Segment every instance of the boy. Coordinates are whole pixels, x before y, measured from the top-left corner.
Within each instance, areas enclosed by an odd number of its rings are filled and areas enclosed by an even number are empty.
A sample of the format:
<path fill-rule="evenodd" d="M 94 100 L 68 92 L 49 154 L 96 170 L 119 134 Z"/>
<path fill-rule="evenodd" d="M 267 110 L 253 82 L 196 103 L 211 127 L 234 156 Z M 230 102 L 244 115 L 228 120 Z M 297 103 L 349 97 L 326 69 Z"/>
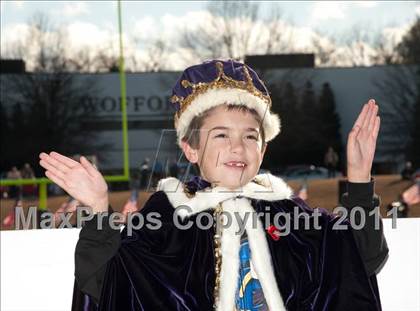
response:
<path fill-rule="evenodd" d="M 270 111 L 271 101 L 265 86 L 253 70 L 240 62 L 214 60 L 186 69 L 174 87 L 172 101 L 176 106 L 175 124 L 179 144 L 188 160 L 199 167 L 200 175 L 183 184 L 173 177 L 160 181 L 158 191 L 151 196 L 140 213 L 146 219 L 158 214 L 161 226 L 157 229 L 146 225 L 129 233 L 127 227 L 120 233 L 103 221 L 104 230 L 96 230 L 98 216 L 87 222 L 81 231 L 75 255 L 75 293 L 72 309 L 128 310 L 381 310 L 376 274 L 385 261 L 388 251 L 381 227 L 374 231 L 374 216 L 366 215 L 366 224 L 359 230 L 352 230 L 347 221 L 343 222 L 335 215 L 309 208 L 302 200 L 293 196 L 290 188 L 280 179 L 269 174 L 257 175 L 267 145 L 280 131 L 280 119 Z M 363 109 L 349 135 L 347 151 L 348 167 L 348 193 L 342 198 L 348 210 L 359 205 L 366 214 L 380 204 L 373 196 L 373 183 L 370 174 L 379 127 L 378 107 L 371 100 Z M 79 163 L 56 153 L 42 153 L 40 163 L 46 170 L 47 176 L 97 214 L 108 211 L 107 186 L 101 175 L 82 157 Z M 343 230 L 335 230 L 340 223 L 348 226 Z M 81 300 L 80 291 L 86 295 Z"/>

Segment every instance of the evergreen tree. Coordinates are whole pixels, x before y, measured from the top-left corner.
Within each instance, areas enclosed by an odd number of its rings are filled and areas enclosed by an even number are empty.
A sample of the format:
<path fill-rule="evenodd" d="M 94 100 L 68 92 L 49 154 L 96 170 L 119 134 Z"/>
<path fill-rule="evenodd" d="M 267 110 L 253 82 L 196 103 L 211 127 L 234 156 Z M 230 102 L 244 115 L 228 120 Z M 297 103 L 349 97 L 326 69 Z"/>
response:
<path fill-rule="evenodd" d="M 306 157 L 302 150 L 305 146 L 305 135 L 304 116 L 301 112 L 302 108 L 299 104 L 298 96 L 295 88 L 292 83 L 287 83 L 282 94 L 285 105 L 285 110 L 283 120 L 283 129 L 282 135 L 284 135 L 283 146 L 283 153 L 285 153 L 284 157 L 286 161 L 287 165 L 297 164 L 306 162 Z"/>
<path fill-rule="evenodd" d="M 3 168 L 7 169 L 11 164 L 7 161 L 5 156 L 8 152 L 9 150 L 10 138 L 10 130 L 8 118 L 6 110 L 2 102 L 0 102 L 0 153 L 2 156 L 1 155 L 0 160 L 1 162 L 0 167 Z"/>
<path fill-rule="evenodd" d="M 323 165 L 324 149 L 322 132 L 321 127 L 321 117 L 319 108 L 316 102 L 316 96 L 311 82 L 309 80 L 305 86 L 302 97 L 301 108 L 299 113 L 301 116 L 301 122 L 300 127 L 302 131 L 301 134 L 302 141 L 301 152 L 302 156 L 300 157 L 301 163 L 308 164 Z"/>
<path fill-rule="evenodd" d="M 303 93 L 301 105 L 302 111 L 303 113 L 307 113 L 308 116 L 313 116 L 313 114 L 316 110 L 316 102 L 315 93 L 313 89 L 313 85 L 312 85 L 311 81 L 307 81 L 305 85 L 305 88 Z"/>
<path fill-rule="evenodd" d="M 15 103 L 13 106 L 11 117 L 11 127 L 13 131 L 13 133 L 16 140 L 16 134 L 19 134 L 21 130 L 24 126 L 24 114 L 21 103 Z"/>
<path fill-rule="evenodd" d="M 279 135 L 268 145 L 268 151 L 265 155 L 262 167 L 269 169 L 278 168 L 276 167 L 282 166 L 283 160 L 284 162 L 283 154 L 281 154 L 281 147 L 283 139 L 283 132 L 284 128 L 283 117 L 285 113 L 284 108 L 283 99 L 281 95 L 281 88 L 275 83 L 268 85 L 268 89 L 270 89 L 270 95 L 272 102 L 272 111 L 280 116 L 281 122 L 281 131 Z"/>
<path fill-rule="evenodd" d="M 334 95 L 329 83 L 324 83 L 321 94 L 319 98 L 318 108 L 320 115 L 320 124 L 322 143 L 325 153 L 329 146 L 330 146 L 340 155 L 342 151 L 342 143 L 340 130 L 341 126 L 340 122 L 340 118 L 336 111 L 336 107 Z"/>
<path fill-rule="evenodd" d="M 414 167 L 420 168 L 420 68 L 418 68 L 416 76 L 417 84 L 417 94 L 413 103 L 413 113 L 411 117 L 411 129 L 410 142 L 407 149 L 407 158 L 413 162 Z M 407 33 L 403 38 L 397 49 L 401 57 L 404 64 L 420 64 L 420 17 L 418 17 Z"/>
<path fill-rule="evenodd" d="M 420 168 L 420 68 L 417 75 L 417 95 L 414 109 L 413 120 L 413 127 L 411 137 L 411 143 L 409 149 L 409 158 L 412 162 L 415 168 Z"/>
<path fill-rule="evenodd" d="M 299 94 L 291 82 L 287 82 L 282 86 L 279 84 L 273 84 L 268 86 L 271 91 L 271 96 L 273 104 L 272 110 L 280 116 L 281 122 L 281 133 L 269 145 L 264 161 L 264 167 L 272 169 L 283 168 L 287 166 L 301 164 L 307 164 L 324 165 L 324 156 L 327 149 L 331 144 L 337 153 L 341 152 L 340 120 L 335 107 L 334 95 L 328 84 L 324 85 L 323 92 L 319 99 L 319 103 L 317 103 L 317 97 L 310 81 L 308 81 L 305 86 L 304 90 Z"/>
<path fill-rule="evenodd" d="M 419 45 L 420 39 L 420 18 L 418 15 L 417 19 L 398 45 L 397 48 L 398 53 L 401 57 L 404 64 L 420 64 L 420 43 Z"/>
<path fill-rule="evenodd" d="M 267 152 L 264 161 L 264 166 L 273 169 L 277 169 L 296 164 L 307 163 L 307 155 L 302 150 L 305 146 L 305 138 L 306 130 L 303 121 L 301 110 L 296 89 L 292 83 L 287 82 L 282 85 L 274 84 L 269 86 L 273 103 L 273 112 L 277 113 L 281 120 L 281 132 L 268 146 L 269 152 Z"/>

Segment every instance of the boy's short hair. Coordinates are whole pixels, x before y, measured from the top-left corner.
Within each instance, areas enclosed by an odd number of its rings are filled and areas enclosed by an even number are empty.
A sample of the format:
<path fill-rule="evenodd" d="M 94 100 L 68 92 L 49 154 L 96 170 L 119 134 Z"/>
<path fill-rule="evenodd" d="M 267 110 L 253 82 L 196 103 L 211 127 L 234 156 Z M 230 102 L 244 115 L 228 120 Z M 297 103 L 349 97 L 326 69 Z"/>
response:
<path fill-rule="evenodd" d="M 193 118 L 188 127 L 185 136 L 181 139 L 195 149 L 198 149 L 200 145 L 200 131 L 205 119 L 208 117 L 217 106 L 209 109 L 205 111 L 201 114 Z M 227 111 L 239 111 L 245 113 L 247 112 L 253 115 L 259 125 L 261 138 L 264 146 L 265 142 L 265 137 L 263 124 L 262 120 L 260 116 L 256 110 L 243 105 L 227 104 L 223 104 Z"/>

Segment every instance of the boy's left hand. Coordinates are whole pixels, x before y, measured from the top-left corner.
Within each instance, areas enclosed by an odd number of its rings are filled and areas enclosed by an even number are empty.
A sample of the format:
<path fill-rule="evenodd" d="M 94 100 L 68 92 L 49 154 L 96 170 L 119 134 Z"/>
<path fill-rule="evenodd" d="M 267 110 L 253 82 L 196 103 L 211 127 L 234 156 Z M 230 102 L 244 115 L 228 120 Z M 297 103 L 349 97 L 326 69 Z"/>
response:
<path fill-rule="evenodd" d="M 372 98 L 367 104 L 365 104 L 354 125 L 348 136 L 347 147 L 347 174 L 349 182 L 360 183 L 369 182 L 371 177 L 370 174 L 376 146 L 376 142 L 380 126 L 380 117 L 377 115 L 378 111 L 378 107 Z"/>

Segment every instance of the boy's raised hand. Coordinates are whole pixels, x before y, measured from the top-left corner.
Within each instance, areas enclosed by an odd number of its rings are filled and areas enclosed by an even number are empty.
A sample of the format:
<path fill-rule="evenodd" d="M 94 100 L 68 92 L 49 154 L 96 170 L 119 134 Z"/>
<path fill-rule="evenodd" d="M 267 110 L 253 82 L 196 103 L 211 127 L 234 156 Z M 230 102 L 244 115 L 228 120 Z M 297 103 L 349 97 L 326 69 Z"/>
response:
<path fill-rule="evenodd" d="M 108 190 L 107 185 L 103 177 L 95 167 L 83 156 L 80 159 L 80 163 L 56 152 L 51 152 L 50 154 L 42 153 L 40 155 L 40 165 L 46 169 L 45 175 L 69 194 L 84 205 L 92 208 L 93 213 L 108 211 Z"/>
<path fill-rule="evenodd" d="M 377 115 L 378 111 L 378 107 L 372 98 L 369 102 L 365 104 L 354 125 L 348 136 L 347 147 L 347 174 L 349 182 L 361 183 L 370 181 L 370 176 L 376 145 L 377 138 L 380 126 L 380 117 Z"/>

